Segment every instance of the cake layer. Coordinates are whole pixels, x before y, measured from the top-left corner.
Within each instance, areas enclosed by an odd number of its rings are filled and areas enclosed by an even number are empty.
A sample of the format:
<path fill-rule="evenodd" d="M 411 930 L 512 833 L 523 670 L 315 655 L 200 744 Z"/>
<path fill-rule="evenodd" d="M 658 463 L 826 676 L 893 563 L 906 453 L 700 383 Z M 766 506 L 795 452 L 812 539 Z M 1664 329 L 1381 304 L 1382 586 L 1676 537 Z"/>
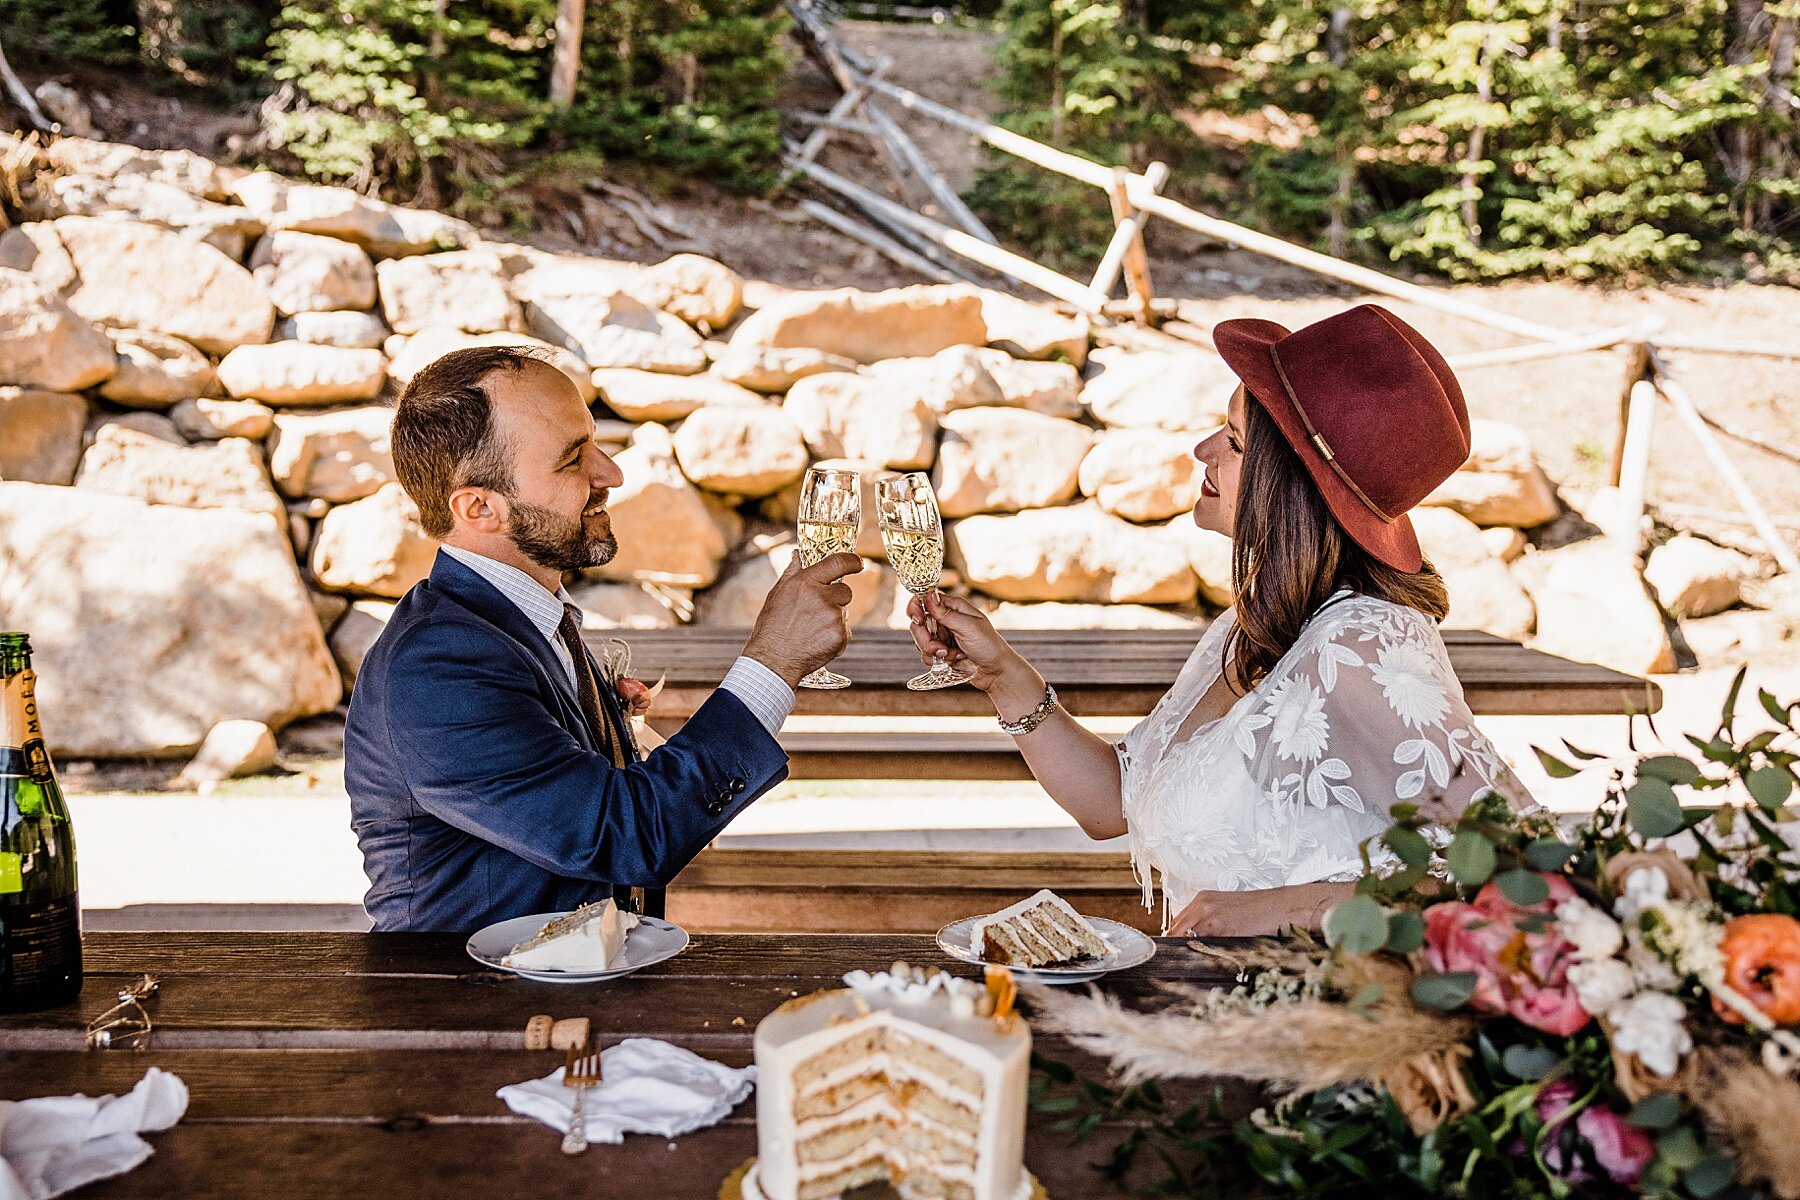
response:
<path fill-rule="evenodd" d="M 971 926 L 971 944 L 986 961 L 1025 966 L 1047 966 L 1088 957 L 1103 957 L 1111 950 L 1092 925 L 1056 894 L 1045 890 Z"/>
<path fill-rule="evenodd" d="M 978 1071 L 941 1050 L 890 1026 L 875 1024 L 849 1032 L 841 1039 L 795 1066 L 793 1075 L 795 1088 L 801 1094 L 850 1065 L 867 1062 L 880 1054 L 913 1068 L 906 1073 L 914 1077 L 937 1076 L 953 1087 L 978 1099 L 983 1095 L 983 1082 Z"/>

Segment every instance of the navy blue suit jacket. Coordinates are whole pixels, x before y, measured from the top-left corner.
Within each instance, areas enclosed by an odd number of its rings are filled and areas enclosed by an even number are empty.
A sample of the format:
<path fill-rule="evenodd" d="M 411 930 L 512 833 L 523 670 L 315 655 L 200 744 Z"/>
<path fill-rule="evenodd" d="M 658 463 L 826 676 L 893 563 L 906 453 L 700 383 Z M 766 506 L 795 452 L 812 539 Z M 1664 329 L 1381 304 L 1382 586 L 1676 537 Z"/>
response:
<path fill-rule="evenodd" d="M 542 635 L 502 593 L 450 556 L 439 554 L 431 574 L 400 601 L 357 675 L 345 730 L 345 775 L 352 817 L 371 885 L 364 903 L 378 931 L 470 931 L 509 917 L 568 909 L 609 895 L 614 886 L 662 887 L 755 798 L 786 777 L 787 759 L 778 744 L 736 696 L 717 690 L 672 739 L 639 762 L 618 769 L 594 743 L 567 675 Z M 618 705 L 617 697 L 602 687 L 602 704 Z"/>

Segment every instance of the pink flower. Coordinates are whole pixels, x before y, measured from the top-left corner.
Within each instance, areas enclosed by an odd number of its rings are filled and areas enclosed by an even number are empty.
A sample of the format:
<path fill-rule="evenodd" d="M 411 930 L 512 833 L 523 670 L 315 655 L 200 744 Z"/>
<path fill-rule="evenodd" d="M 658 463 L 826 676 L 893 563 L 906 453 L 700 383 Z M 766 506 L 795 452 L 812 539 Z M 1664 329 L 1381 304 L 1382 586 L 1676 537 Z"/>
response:
<path fill-rule="evenodd" d="M 1585 1108 L 1575 1117 L 1575 1129 L 1580 1140 L 1585 1142 L 1593 1158 L 1613 1183 L 1630 1186 L 1637 1183 L 1654 1153 L 1654 1144 L 1646 1131 L 1633 1126 L 1612 1110 L 1598 1106 Z M 1573 1082 L 1563 1079 L 1551 1082 L 1540 1090 L 1536 1104 L 1538 1115 L 1546 1124 L 1546 1164 L 1562 1178 L 1579 1183 L 1589 1178 L 1584 1170 L 1565 1163 L 1561 1146 L 1557 1143 L 1558 1129 L 1564 1122 L 1579 1090 Z"/>
<path fill-rule="evenodd" d="M 1544 901 L 1530 906 L 1514 905 L 1492 882 L 1480 890 L 1473 903 L 1447 902 L 1424 910 L 1426 957 L 1436 971 L 1474 973 L 1477 980 L 1472 1002 L 1479 1011 L 1508 1015 L 1529 1026 L 1557 1036 L 1567 1036 L 1584 1027 L 1590 1019 L 1567 975 L 1575 948 L 1548 919 L 1556 905 L 1575 896 L 1572 887 L 1558 875 L 1543 874 L 1550 893 Z M 1528 917 L 1545 917 L 1543 930 L 1535 932 L 1519 929 L 1519 922 Z"/>

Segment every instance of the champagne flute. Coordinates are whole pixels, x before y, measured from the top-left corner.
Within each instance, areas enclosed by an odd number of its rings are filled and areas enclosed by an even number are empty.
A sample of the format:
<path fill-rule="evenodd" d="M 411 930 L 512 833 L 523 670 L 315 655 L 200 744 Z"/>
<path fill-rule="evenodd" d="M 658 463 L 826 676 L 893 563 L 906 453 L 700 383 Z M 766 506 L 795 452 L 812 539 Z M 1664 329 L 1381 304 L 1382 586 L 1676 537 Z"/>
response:
<path fill-rule="evenodd" d="M 856 552 L 861 514 L 860 475 L 852 470 L 810 467 L 803 482 L 798 518 L 798 549 L 803 567 L 810 567 L 832 554 Z M 851 686 L 851 679 L 821 667 L 799 681 L 800 686 L 818 689 L 841 689 Z"/>
<path fill-rule="evenodd" d="M 886 553 L 904 588 L 918 596 L 933 592 L 940 584 L 944 554 L 944 538 L 940 514 L 928 476 L 917 471 L 877 481 L 877 507 L 879 524 Z M 927 671 L 907 681 L 906 687 L 914 691 L 934 690 L 969 682 L 972 674 L 950 665 L 941 653 Z M 937 625 L 928 615 L 927 626 L 936 635 Z"/>

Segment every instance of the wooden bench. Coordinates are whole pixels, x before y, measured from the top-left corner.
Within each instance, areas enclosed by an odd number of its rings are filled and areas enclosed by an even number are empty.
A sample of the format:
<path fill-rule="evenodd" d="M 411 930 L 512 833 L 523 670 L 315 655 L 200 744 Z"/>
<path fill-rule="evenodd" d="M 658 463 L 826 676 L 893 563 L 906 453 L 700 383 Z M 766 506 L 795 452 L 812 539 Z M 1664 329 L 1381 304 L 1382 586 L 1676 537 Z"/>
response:
<path fill-rule="evenodd" d="M 668 891 L 668 918 L 694 932 L 933 933 L 953 920 L 998 910 L 1043 888 L 1051 888 L 1085 914 L 1116 920 L 1153 934 L 1160 932 L 1160 913 L 1146 911 L 1127 854 L 1118 852 L 804 850 L 713 848 L 702 853 L 677 879 Z"/>

